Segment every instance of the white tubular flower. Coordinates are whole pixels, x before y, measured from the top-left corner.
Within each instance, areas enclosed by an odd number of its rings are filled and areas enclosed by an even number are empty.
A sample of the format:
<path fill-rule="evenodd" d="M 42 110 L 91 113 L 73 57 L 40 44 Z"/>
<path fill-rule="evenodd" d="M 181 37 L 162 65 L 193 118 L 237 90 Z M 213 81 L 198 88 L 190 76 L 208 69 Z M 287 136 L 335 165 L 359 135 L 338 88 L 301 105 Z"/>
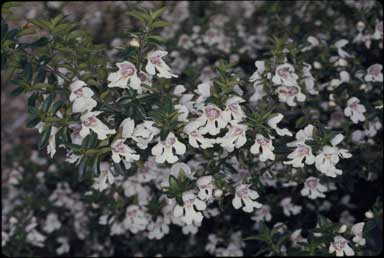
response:
<path fill-rule="evenodd" d="M 141 81 L 137 73 L 137 70 L 134 64 L 128 61 L 123 61 L 125 62 L 116 63 L 116 65 L 119 69 L 119 70 L 110 74 L 109 75 L 107 79 L 110 83 L 109 82 L 108 87 L 129 88 L 136 89 L 140 94 L 142 90 L 140 86 L 141 82 Z"/>
<path fill-rule="evenodd" d="M 198 94 L 199 96 L 196 100 L 197 104 L 198 103 L 204 102 L 207 98 L 211 96 L 210 89 L 212 85 L 212 81 L 208 81 L 210 80 L 206 81 L 205 81 L 197 86 L 197 88 L 194 92 Z"/>
<path fill-rule="evenodd" d="M 383 82 L 383 77 L 382 68 L 383 68 L 381 64 L 373 64 L 375 65 L 371 65 L 367 70 L 367 73 L 364 78 L 365 81 L 370 82 Z"/>
<path fill-rule="evenodd" d="M 249 101 L 252 102 L 256 102 L 256 103 L 266 95 L 263 88 L 262 75 L 264 73 L 265 69 L 265 62 L 263 61 L 255 61 L 255 65 L 257 69 L 252 75 L 249 80 L 249 82 L 253 82 L 253 86 L 255 91 L 253 95 L 250 97 Z M 270 77 L 270 73 L 268 73 L 268 74 Z"/>
<path fill-rule="evenodd" d="M 355 97 L 351 97 L 347 102 L 347 106 L 344 110 L 344 113 L 346 117 L 350 117 L 350 118 L 354 124 L 365 121 L 366 118 L 365 117 L 363 113 L 367 112 L 366 111 L 366 108 L 361 104 L 359 99 Z"/>
<path fill-rule="evenodd" d="M 306 98 L 306 97 L 301 91 L 300 87 L 295 85 L 288 86 L 284 85 L 280 86 L 274 91 L 278 94 L 279 100 L 280 102 L 287 103 L 288 105 L 293 107 L 297 105 L 295 101 L 295 99 L 299 102 L 304 102 Z"/>
<path fill-rule="evenodd" d="M 313 131 L 315 127 L 313 125 L 309 124 L 303 129 L 300 129 L 296 134 L 296 141 L 291 142 L 286 145 L 291 147 L 294 146 L 295 146 L 299 143 L 303 143 L 308 140 L 313 140 Z"/>
<path fill-rule="evenodd" d="M 334 241 L 330 244 L 329 249 L 329 253 L 334 253 L 336 250 L 336 256 L 344 256 L 344 254 L 347 256 L 354 256 L 355 254 L 353 250 L 348 244 L 348 240 L 347 240 L 343 237 L 338 235 L 334 237 Z"/>
<path fill-rule="evenodd" d="M 159 129 L 153 126 L 154 122 L 153 121 L 149 121 L 147 120 L 142 123 L 137 125 L 133 133 L 132 137 L 135 142 L 136 140 L 137 146 L 141 149 L 145 149 L 149 146 L 148 145 L 153 139 L 160 131 Z"/>
<path fill-rule="evenodd" d="M 125 141 L 125 139 L 117 139 L 111 144 L 112 154 L 112 159 L 115 163 L 119 163 L 121 160 L 121 156 L 125 158 L 125 161 L 130 162 L 135 160 L 139 160 L 140 156 L 131 148 L 124 143 Z"/>
<path fill-rule="evenodd" d="M 342 58 L 348 58 L 353 57 L 353 56 L 349 54 L 344 50 L 343 51 L 343 47 L 347 45 L 349 42 L 349 41 L 345 39 L 342 39 L 340 40 L 335 43 L 335 47 L 337 48 L 338 55 Z"/>
<path fill-rule="evenodd" d="M 244 207 L 241 209 L 245 212 L 249 213 L 253 212 L 254 208 L 261 208 L 262 204 L 256 201 L 255 201 L 259 196 L 259 194 L 255 191 L 249 188 L 249 185 L 244 184 L 240 184 L 242 185 L 237 186 L 235 192 L 235 196 L 232 201 L 232 204 L 235 209 L 240 209 L 238 208 Z"/>
<path fill-rule="evenodd" d="M 49 213 L 46 219 L 45 224 L 43 228 L 44 231 L 48 233 L 51 233 L 56 230 L 61 228 L 62 225 L 56 213 Z"/>
<path fill-rule="evenodd" d="M 168 218 L 165 218 L 161 216 L 156 217 L 156 221 L 152 221 L 148 224 L 147 228 L 148 232 L 148 239 L 156 239 L 158 240 L 163 238 L 164 236 L 165 235 L 169 233 L 169 226 L 170 222 Z"/>
<path fill-rule="evenodd" d="M 290 241 L 292 242 L 292 246 L 294 247 L 298 247 L 300 243 L 301 244 L 304 243 L 304 244 L 308 243 L 308 240 L 301 235 L 301 233 L 302 229 L 298 229 L 294 231 L 290 236 Z"/>
<path fill-rule="evenodd" d="M 95 106 L 96 108 L 97 102 L 93 99 L 91 98 L 94 94 L 92 90 L 87 87 L 83 87 L 87 84 L 84 81 L 78 80 L 72 83 L 71 83 L 69 87 L 70 87 L 71 93 L 69 98 L 72 103 L 73 101 L 72 108 L 72 112 L 75 113 L 81 113 L 85 111 L 91 111 Z"/>
<path fill-rule="evenodd" d="M 189 123 L 184 127 L 184 132 L 188 134 L 189 143 L 192 147 L 196 148 L 200 148 L 204 149 L 212 147 L 214 142 L 212 139 L 204 138 L 198 129 L 201 125 L 195 121 L 193 121 Z"/>
<path fill-rule="evenodd" d="M 261 153 L 259 159 L 263 162 L 269 159 L 270 160 L 275 160 L 275 156 L 273 152 L 274 148 L 274 146 L 272 144 L 272 140 L 270 137 L 269 139 L 260 134 L 257 134 L 256 136 L 255 143 L 251 146 L 250 151 L 253 154 L 259 154 L 261 149 Z"/>
<path fill-rule="evenodd" d="M 204 134 L 208 133 L 211 135 L 216 135 L 220 133 L 220 129 L 225 128 L 226 124 L 227 126 L 227 122 L 225 119 L 223 115 L 223 111 L 215 105 L 211 104 L 210 104 L 205 107 L 203 107 L 203 114 L 195 121 L 198 122 L 201 127 L 200 129 L 200 133 Z"/>
<path fill-rule="evenodd" d="M 146 57 L 148 61 L 145 68 L 147 72 L 151 75 L 155 75 L 156 74 L 156 70 L 158 71 L 157 76 L 163 78 L 167 78 L 178 77 L 177 75 L 170 73 L 171 69 L 162 59 L 162 57 L 168 54 L 168 51 L 157 50 L 156 51 L 152 51 L 148 53 Z"/>
<path fill-rule="evenodd" d="M 71 124 L 68 126 L 72 131 L 72 132 L 70 136 L 71 138 L 72 143 L 75 144 L 81 145 L 83 138 L 80 134 L 81 128 L 82 128 L 81 124 Z"/>
<path fill-rule="evenodd" d="M 56 138 L 57 128 L 54 126 L 52 126 L 51 131 L 48 142 L 47 149 L 47 153 L 49 154 L 52 159 L 56 152 Z"/>
<path fill-rule="evenodd" d="M 189 120 L 188 121 L 189 110 L 186 106 L 181 104 L 178 104 L 173 107 L 178 111 L 178 121 L 181 122 L 188 122 Z"/>
<path fill-rule="evenodd" d="M 272 78 L 272 82 L 276 85 L 294 86 L 298 86 L 297 78 L 298 80 L 298 76 L 295 72 L 294 68 L 291 64 L 287 63 L 281 65 L 277 66 L 275 73 L 275 74 Z"/>
<path fill-rule="evenodd" d="M 366 242 L 366 240 L 363 236 L 363 230 L 365 223 L 363 222 L 359 222 L 361 223 L 354 224 L 351 229 L 351 232 L 354 236 L 352 240 L 352 241 L 356 243 L 356 245 L 365 246 Z"/>
<path fill-rule="evenodd" d="M 375 28 L 375 31 L 373 35 L 372 33 L 372 38 L 378 40 L 378 39 L 382 39 L 383 37 L 383 21 L 377 21 Z"/>
<path fill-rule="evenodd" d="M 130 118 L 125 118 L 121 123 L 120 127 L 122 127 L 122 137 L 125 139 L 131 138 L 133 134 L 134 130 L 135 124 L 134 120 Z"/>
<path fill-rule="evenodd" d="M 287 158 L 292 160 L 288 161 L 284 161 L 283 163 L 286 164 L 290 164 L 294 167 L 296 168 L 300 168 L 304 167 L 304 158 L 305 160 L 305 164 L 312 165 L 315 161 L 315 157 L 312 153 L 312 148 L 304 143 L 297 143 L 296 148 L 293 152 L 289 154 Z"/>
<path fill-rule="evenodd" d="M 284 128 L 285 129 L 278 128 L 277 124 L 283 119 L 283 115 L 279 113 L 277 115 L 272 118 L 268 120 L 267 124 L 273 129 L 275 130 L 278 135 L 283 136 L 292 136 L 292 134 L 288 129 Z"/>
<path fill-rule="evenodd" d="M 96 133 L 98 137 L 99 140 L 103 140 L 106 139 L 108 134 L 114 134 L 117 132 L 113 129 L 110 129 L 96 117 L 103 112 L 99 111 L 94 111 L 92 112 L 88 112 L 84 114 L 80 117 L 80 119 L 82 123 L 82 128 L 80 132 L 81 137 L 85 138 L 86 136 L 90 134 L 90 129 Z"/>
<path fill-rule="evenodd" d="M 247 126 L 242 124 L 234 124 L 236 125 L 229 126 L 229 129 L 227 133 L 221 138 L 216 139 L 216 142 L 220 144 L 223 148 L 230 152 L 234 151 L 235 147 L 237 149 L 241 147 L 245 144 L 247 140 L 246 135 Z"/>
<path fill-rule="evenodd" d="M 198 224 L 202 222 L 203 216 L 201 212 L 198 212 L 206 209 L 206 204 L 203 200 L 198 199 L 192 191 L 188 191 L 183 193 L 182 197 L 183 201 L 183 206 L 177 205 L 175 206 L 173 214 L 176 217 L 181 217 L 181 220 L 188 225 L 189 225 L 193 223 Z"/>
<path fill-rule="evenodd" d="M 316 90 L 315 89 L 315 78 L 312 76 L 311 71 L 312 66 L 310 64 L 304 63 L 303 69 L 304 83 L 306 87 L 307 92 L 312 95 L 317 95 L 320 93 Z"/>
<path fill-rule="evenodd" d="M 345 149 L 339 149 L 339 148 L 335 146 L 337 145 L 342 141 L 344 137 L 342 134 L 338 134 L 331 140 L 331 144 L 332 146 L 327 145 L 323 147 L 321 152 L 316 156 L 315 163 L 316 168 L 322 173 L 323 173 L 330 177 L 335 177 L 342 174 L 342 170 L 336 169 L 335 165 L 339 162 L 339 157 L 344 158 L 350 158 L 353 156 Z"/>
<path fill-rule="evenodd" d="M 169 163 L 175 163 L 178 159 L 179 158 L 173 154 L 175 150 L 176 154 L 180 155 L 184 154 L 186 150 L 186 146 L 177 139 L 175 135 L 171 132 L 170 132 L 167 137 L 165 141 L 159 141 L 152 149 L 152 155 L 154 155 L 157 163 L 163 163 L 166 161 Z"/>
<path fill-rule="evenodd" d="M 271 212 L 270 213 L 271 209 L 270 206 L 265 204 L 260 209 L 256 210 L 255 215 L 250 218 L 258 223 L 262 221 L 271 221 L 272 217 Z"/>
<path fill-rule="evenodd" d="M 116 72 L 110 73 L 107 79 L 111 82 L 108 85 L 108 87 L 113 88 L 113 87 L 124 88 L 131 88 L 137 91 L 139 94 L 142 93 L 142 88 L 140 87 L 141 83 L 141 81 L 137 74 L 137 70 L 134 64 L 130 62 L 126 61 L 118 63 L 116 63 L 116 66 L 120 69 Z"/>
<path fill-rule="evenodd" d="M 126 212 L 126 216 L 123 222 L 124 226 L 127 230 L 129 230 L 134 234 L 138 233 L 137 232 L 145 230 L 149 222 L 145 215 L 145 213 L 141 210 L 139 206 L 135 205 L 131 205 L 127 207 Z"/>
<path fill-rule="evenodd" d="M 238 104 L 246 101 L 240 97 L 236 96 L 235 96 L 228 99 L 225 104 L 226 104 L 226 109 L 222 112 L 225 120 L 231 123 L 238 123 L 242 121 L 246 116 L 241 108 L 242 107 Z"/>
<path fill-rule="evenodd" d="M 110 185 L 114 183 L 115 179 L 115 178 L 111 172 L 110 169 L 110 164 L 109 166 L 108 162 L 101 162 L 100 165 L 100 174 L 99 176 L 94 178 L 94 182 L 92 186 L 92 188 L 101 192 L 108 188 L 109 186 Z"/>
<path fill-rule="evenodd" d="M 310 177 L 306 179 L 304 183 L 304 187 L 300 192 L 302 196 L 308 196 L 308 198 L 312 199 L 321 198 L 325 198 L 325 196 L 324 192 L 328 191 L 327 187 L 321 184 L 319 179 L 315 177 Z"/>
<path fill-rule="evenodd" d="M 282 199 L 280 203 L 280 205 L 283 209 L 283 213 L 287 216 L 296 215 L 300 213 L 302 209 L 302 207 L 298 205 L 294 205 L 291 201 L 293 200 L 289 197 L 285 197 L 287 198 Z"/>
<path fill-rule="evenodd" d="M 214 186 L 212 182 L 212 176 L 203 176 L 198 179 L 196 183 L 199 189 L 198 197 L 202 200 L 209 200 L 213 198 L 213 194 Z"/>

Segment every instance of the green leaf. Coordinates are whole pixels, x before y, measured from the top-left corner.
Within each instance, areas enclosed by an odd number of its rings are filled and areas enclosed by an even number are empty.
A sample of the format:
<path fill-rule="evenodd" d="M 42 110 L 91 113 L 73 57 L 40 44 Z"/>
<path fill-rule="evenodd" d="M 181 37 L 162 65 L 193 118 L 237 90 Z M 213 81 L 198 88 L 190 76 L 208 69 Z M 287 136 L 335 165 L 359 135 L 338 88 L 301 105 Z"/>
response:
<path fill-rule="evenodd" d="M 128 15 L 132 16 L 145 23 L 150 23 L 152 18 L 147 14 L 142 11 L 134 10 L 129 12 L 128 11 Z"/>
<path fill-rule="evenodd" d="M 92 130 L 90 133 L 90 134 L 85 137 L 82 143 L 83 148 L 87 149 L 91 149 L 95 147 L 96 147 L 97 143 L 97 137 L 96 132 L 95 134 Z"/>
<path fill-rule="evenodd" d="M 56 114 L 59 109 L 64 106 L 65 103 L 61 100 L 60 100 L 56 102 L 51 106 L 51 109 L 50 109 L 53 114 Z"/>
<path fill-rule="evenodd" d="M 56 26 L 65 16 L 62 14 L 60 14 L 54 18 L 50 20 L 52 28 Z"/>
<path fill-rule="evenodd" d="M 161 36 L 153 35 L 146 37 L 147 41 L 155 43 L 164 43 L 165 41 Z"/>
<path fill-rule="evenodd" d="M 164 21 L 158 20 L 160 21 L 156 21 L 151 24 L 151 26 L 153 29 L 163 27 L 169 26 L 171 23 Z"/>
<path fill-rule="evenodd" d="M 100 173 L 100 158 L 97 154 L 96 156 L 92 161 L 92 170 L 94 174 L 94 176 L 98 176 Z"/>
<path fill-rule="evenodd" d="M 30 22 L 35 25 L 43 29 L 49 30 L 51 25 L 49 21 L 41 19 L 31 19 Z"/>
<path fill-rule="evenodd" d="M 78 171 L 79 175 L 78 174 L 79 181 L 81 181 L 85 173 L 87 168 L 87 164 L 88 158 L 89 157 L 85 156 L 81 158 Z"/>
<path fill-rule="evenodd" d="M 35 126 L 41 121 L 39 117 L 33 116 L 29 117 L 29 118 L 26 123 L 26 126 L 29 128 L 33 128 Z"/>
<path fill-rule="evenodd" d="M 44 148 L 48 143 L 51 132 L 51 128 L 53 127 L 49 126 L 45 128 L 44 128 L 41 134 L 41 136 L 38 146 L 39 150 L 40 149 Z"/>
<path fill-rule="evenodd" d="M 11 94 L 9 95 L 13 96 L 17 96 L 21 94 L 24 90 L 24 88 L 22 87 L 18 87 L 9 93 Z"/>
<path fill-rule="evenodd" d="M 23 67 L 24 71 L 23 75 L 25 82 L 29 83 L 31 81 L 32 77 L 32 65 L 28 62 L 26 62 Z"/>
<path fill-rule="evenodd" d="M 154 20 L 160 16 L 166 9 L 165 5 L 164 7 L 161 8 L 153 12 L 151 12 L 151 16 L 153 20 Z"/>
<path fill-rule="evenodd" d="M 41 38 L 27 45 L 32 48 L 36 48 L 46 46 L 49 42 L 48 38 L 45 37 L 41 37 Z"/>
<path fill-rule="evenodd" d="M 41 110 L 44 112 L 48 112 L 48 110 L 52 103 L 53 99 L 53 95 L 51 94 L 47 96 L 43 102 L 41 106 Z"/>

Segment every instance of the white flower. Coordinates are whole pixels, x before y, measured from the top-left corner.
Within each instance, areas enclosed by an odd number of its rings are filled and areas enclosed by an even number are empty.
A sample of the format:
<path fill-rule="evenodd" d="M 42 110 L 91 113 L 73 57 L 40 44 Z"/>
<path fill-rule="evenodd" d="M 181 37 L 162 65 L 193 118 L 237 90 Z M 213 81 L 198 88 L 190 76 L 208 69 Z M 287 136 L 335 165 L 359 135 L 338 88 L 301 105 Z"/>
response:
<path fill-rule="evenodd" d="M 364 78 L 365 81 L 370 82 L 370 81 L 375 82 L 383 82 L 382 64 L 373 64 L 367 69 L 367 73 Z"/>
<path fill-rule="evenodd" d="M 257 134 L 255 139 L 255 143 L 251 146 L 250 151 L 253 154 L 259 154 L 261 148 L 261 153 L 259 159 L 264 162 L 265 161 L 269 159 L 270 160 L 274 160 L 275 158 L 275 156 L 273 152 L 274 148 L 274 146 L 272 144 L 272 140 L 270 137 L 269 139 L 260 134 Z"/>
<path fill-rule="evenodd" d="M 82 128 L 81 124 L 71 124 L 68 126 L 71 130 L 72 128 L 72 132 L 70 136 L 71 138 L 72 143 L 75 144 L 81 145 L 83 138 L 80 134 L 81 128 Z"/>
<path fill-rule="evenodd" d="M 122 129 L 122 138 L 127 139 L 132 137 L 134 131 L 135 125 L 135 124 L 134 120 L 130 118 L 126 118 L 121 122 L 120 126 Z"/>
<path fill-rule="evenodd" d="M 141 149 L 145 149 L 149 146 L 148 145 L 153 139 L 160 131 L 159 129 L 153 126 L 154 122 L 152 121 L 147 120 L 142 123 L 137 125 L 134 131 L 133 130 L 132 138 L 135 142 L 136 140 L 137 146 Z"/>
<path fill-rule="evenodd" d="M 137 74 L 137 70 L 135 66 L 135 65 L 130 62 L 126 61 L 118 63 L 116 63 L 116 66 L 120 69 L 116 72 L 110 73 L 107 79 L 111 82 L 108 85 L 108 87 L 113 88 L 113 87 L 124 88 L 131 88 L 137 91 L 140 95 L 141 92 L 142 94 L 141 81 Z M 129 81 L 129 85 L 128 87 L 128 83 Z"/>
<path fill-rule="evenodd" d="M 277 127 L 277 124 L 283 119 L 283 115 L 279 113 L 275 115 L 275 116 L 268 120 L 267 124 L 273 129 L 275 130 L 278 135 L 282 136 L 286 135 L 287 136 L 292 136 L 292 133 L 287 129 L 286 128 L 282 129 Z"/>
<path fill-rule="evenodd" d="M 135 160 L 139 160 L 139 158 L 140 156 L 131 148 L 124 143 L 125 141 L 125 139 L 117 139 L 111 144 L 112 154 L 112 159 L 115 163 L 119 163 L 121 160 L 120 156 L 124 157 L 127 162 L 130 162 Z"/>
<path fill-rule="evenodd" d="M 51 155 L 50 156 L 52 159 L 53 157 L 56 152 L 56 138 L 57 128 L 54 126 L 51 127 L 50 135 L 48 141 L 47 149 L 47 153 Z M 46 124 L 44 122 L 40 122 L 34 127 L 39 130 L 37 131 L 41 134 L 44 129 Z"/>
<path fill-rule="evenodd" d="M 51 155 L 50 156 L 52 159 L 53 157 L 56 152 L 56 139 L 57 127 L 53 126 L 51 128 L 51 132 L 49 138 L 47 148 L 47 153 Z"/>
<path fill-rule="evenodd" d="M 344 256 L 344 254 L 347 256 L 354 256 L 355 254 L 353 250 L 349 245 L 348 247 L 348 242 L 344 237 L 340 236 L 335 236 L 334 239 L 334 241 L 330 244 L 329 249 L 329 253 L 334 253 L 336 250 L 336 256 Z"/>
<path fill-rule="evenodd" d="M 236 96 L 233 96 L 226 101 L 225 106 L 226 104 L 226 109 L 222 112 L 223 116 L 226 121 L 231 122 L 233 121 L 235 123 L 241 122 L 246 116 L 241 108 L 242 107 L 238 104 L 246 101 L 240 97 Z"/>
<path fill-rule="evenodd" d="M 251 217 L 251 219 L 257 222 L 265 221 L 269 221 L 273 218 L 272 217 L 270 210 L 271 210 L 270 206 L 265 204 L 261 208 L 256 210 L 255 215 Z"/>
<path fill-rule="evenodd" d="M 70 251 L 70 247 L 68 238 L 64 237 L 58 237 L 57 240 L 57 242 L 61 244 L 56 250 L 56 253 L 59 255 L 63 255 L 61 254 L 68 253 Z"/>
<path fill-rule="evenodd" d="M 293 200 L 289 197 L 285 197 L 287 198 L 282 199 L 280 203 L 280 205 L 283 209 L 283 213 L 287 216 L 296 215 L 300 213 L 302 209 L 302 207 L 298 205 L 294 205 L 291 201 Z"/>
<path fill-rule="evenodd" d="M 108 134 L 114 134 L 117 132 L 113 129 L 110 129 L 95 116 L 97 116 L 103 112 L 99 111 L 94 111 L 92 112 L 88 112 L 84 114 L 80 117 L 80 119 L 82 123 L 82 127 L 80 133 L 81 137 L 85 138 L 86 136 L 90 134 L 90 129 L 96 133 L 98 137 L 99 140 L 103 140 L 106 139 Z"/>
<path fill-rule="evenodd" d="M 211 88 L 213 83 L 209 80 L 207 80 L 197 86 L 197 88 L 194 92 L 198 94 L 199 96 L 196 100 L 197 103 L 201 103 L 205 101 L 207 98 L 211 96 L 210 89 Z"/>
<path fill-rule="evenodd" d="M 174 107 L 178 112 L 178 121 L 183 122 L 188 122 L 189 120 L 188 121 L 189 109 L 188 110 L 187 106 L 180 104 L 176 104 L 178 105 L 174 105 Z"/>
<path fill-rule="evenodd" d="M 43 228 L 44 231 L 48 233 L 51 233 L 56 230 L 61 228 L 61 222 L 60 222 L 56 213 L 49 213 L 46 219 L 45 224 Z"/>
<path fill-rule="evenodd" d="M 235 196 L 232 201 L 232 204 L 235 209 L 239 209 L 240 207 L 244 207 L 241 209 L 245 212 L 249 213 L 253 212 L 254 208 L 261 208 L 262 204 L 256 201 L 255 201 L 259 196 L 257 192 L 249 188 L 249 185 L 244 184 L 240 184 L 242 185 L 237 186 L 235 192 Z"/>
<path fill-rule="evenodd" d="M 214 186 L 212 182 L 212 176 L 201 176 L 196 182 L 197 185 L 199 189 L 198 197 L 202 200 L 209 200 L 213 198 L 213 195 L 212 195 L 214 188 Z"/>
<path fill-rule="evenodd" d="M 199 122 L 193 121 L 189 123 L 184 127 L 184 132 L 188 134 L 189 143 L 192 147 L 196 148 L 200 148 L 204 149 L 208 148 L 213 147 L 213 143 L 216 142 L 211 139 L 206 138 L 202 135 L 198 129 L 200 126 Z"/>
<path fill-rule="evenodd" d="M 140 231 L 145 230 L 147 225 L 148 225 L 148 220 L 143 211 L 139 206 L 135 205 L 129 205 L 126 210 L 126 214 L 125 218 L 123 222 L 125 229 L 129 230 L 134 234 L 135 234 Z"/>
<path fill-rule="evenodd" d="M 174 150 L 176 154 L 180 155 L 184 154 L 186 150 L 186 146 L 177 139 L 175 135 L 171 132 L 170 132 L 167 137 L 164 141 L 159 140 L 159 141 L 152 149 L 152 155 L 156 156 L 156 162 L 160 163 L 164 163 L 166 161 L 169 163 L 175 163 L 178 159 L 179 158 L 173 154 Z"/>
<path fill-rule="evenodd" d="M 293 66 L 288 63 L 286 63 L 281 65 L 277 66 L 275 73 L 275 74 L 272 78 L 272 82 L 276 85 L 294 86 L 298 85 L 297 81 L 298 77 Z"/>
<path fill-rule="evenodd" d="M 342 40 L 338 40 L 335 44 L 336 49 L 337 47 L 338 55 L 342 58 L 348 58 L 353 57 L 353 56 L 349 54 L 344 50 L 343 51 L 343 47 L 347 45 L 349 42 L 349 41 L 345 39 L 340 39 Z"/>
<path fill-rule="evenodd" d="M 331 141 L 332 146 L 327 145 L 323 147 L 321 152 L 316 156 L 315 165 L 316 167 L 320 172 L 325 174 L 330 177 L 335 177 L 342 174 L 342 170 L 336 169 L 335 165 L 339 162 L 339 157 L 345 158 L 349 158 L 353 156 L 345 149 L 339 149 L 339 148 L 335 146 L 340 143 L 343 139 L 345 137 L 341 134 L 337 134 Z"/>
<path fill-rule="evenodd" d="M 187 224 L 188 225 L 192 224 L 194 222 L 197 224 L 202 222 L 203 216 L 201 212 L 198 211 L 205 210 L 206 208 L 206 204 L 203 200 L 198 199 L 192 191 L 187 191 L 182 194 L 183 206 L 181 206 L 177 204 L 174 209 L 173 215 L 176 217 L 181 217 L 181 220 Z"/>
<path fill-rule="evenodd" d="M 227 126 L 227 122 L 225 119 L 223 115 L 223 111 L 215 105 L 211 104 L 208 104 L 208 105 L 202 108 L 203 114 L 195 121 L 201 126 L 200 131 L 200 133 L 204 134 L 208 133 L 211 135 L 216 135 L 220 133 L 220 129 L 225 128 L 226 124 Z"/>
<path fill-rule="evenodd" d="M 304 102 L 306 98 L 306 97 L 301 91 L 300 87 L 295 85 L 288 86 L 284 85 L 280 86 L 274 91 L 277 93 L 278 93 L 279 101 L 285 103 L 292 107 L 297 105 L 295 101 L 295 99 L 299 102 Z"/>
<path fill-rule="evenodd" d="M 378 39 L 382 39 L 383 37 L 383 21 L 377 21 L 375 28 L 375 31 L 373 35 L 372 33 L 372 38 L 378 40 Z"/>
<path fill-rule="evenodd" d="M 307 239 L 302 237 L 301 232 L 302 230 L 300 229 L 295 230 L 290 236 L 290 239 L 292 243 L 293 248 L 294 247 L 297 247 L 299 244 L 304 243 L 308 243 L 308 240 Z"/>
<path fill-rule="evenodd" d="M 229 126 L 228 132 L 221 138 L 216 139 L 216 142 L 220 144 L 221 146 L 229 152 L 232 152 L 235 148 L 239 149 L 241 147 L 245 144 L 247 140 L 246 135 L 247 126 L 242 124 L 234 124 L 236 125 Z"/>
<path fill-rule="evenodd" d="M 148 224 L 147 228 L 148 232 L 148 238 L 151 239 L 155 239 L 159 240 L 159 239 L 163 238 L 163 236 L 169 233 L 169 226 L 170 222 L 169 218 L 165 218 L 161 216 L 156 217 L 156 221 L 152 221 Z"/>
<path fill-rule="evenodd" d="M 282 163 L 286 164 L 290 164 L 294 167 L 296 168 L 300 168 L 304 167 L 304 163 L 303 162 L 305 158 L 305 164 L 312 165 L 315 161 L 315 157 L 312 153 L 312 148 L 304 143 L 296 143 L 296 148 L 293 152 L 289 154 L 287 158 L 292 160 L 290 161 L 285 161 Z"/>
<path fill-rule="evenodd" d="M 255 91 L 253 95 L 250 97 L 249 101 L 252 102 L 257 102 L 261 99 L 266 95 L 263 88 L 262 74 L 264 73 L 265 69 L 265 62 L 263 61 L 255 61 L 255 65 L 257 69 L 252 75 L 249 80 L 251 82 L 253 82 L 253 86 Z M 270 76 L 270 73 L 268 73 L 267 77 Z"/>
<path fill-rule="evenodd" d="M 101 162 L 100 165 L 100 174 L 99 176 L 94 178 L 94 182 L 92 186 L 92 188 L 101 192 L 106 189 L 107 189 L 109 185 L 113 184 L 115 180 L 115 178 L 110 170 L 111 169 L 108 163 L 109 162 Z"/>
<path fill-rule="evenodd" d="M 347 106 L 344 110 L 344 113 L 346 117 L 350 117 L 354 124 L 355 123 L 356 124 L 360 122 L 358 121 L 365 121 L 366 118 L 365 117 L 363 113 L 367 112 L 366 111 L 366 108 L 361 104 L 359 99 L 355 97 L 351 97 L 347 102 Z"/>
<path fill-rule="evenodd" d="M 312 75 L 311 72 L 311 68 L 312 68 L 310 64 L 304 63 L 303 69 L 304 83 L 306 87 L 307 92 L 312 95 L 317 95 L 320 93 L 316 90 L 315 89 L 315 79 Z"/>
<path fill-rule="evenodd" d="M 92 90 L 87 87 L 83 87 L 87 84 L 84 81 L 78 80 L 72 83 L 69 85 L 71 92 L 69 99 L 72 103 L 73 101 L 72 108 L 72 112 L 75 113 L 81 113 L 85 111 L 91 111 L 95 106 L 96 108 L 97 102 L 93 99 L 91 98 L 94 94 Z"/>
<path fill-rule="evenodd" d="M 147 54 L 147 60 L 148 60 L 147 64 L 145 68 L 147 72 L 151 75 L 155 75 L 156 74 L 156 70 L 158 71 L 157 76 L 162 78 L 166 78 L 177 77 L 177 75 L 173 74 L 170 72 L 171 70 L 169 66 L 162 60 L 162 57 L 168 54 L 168 51 L 157 50 L 156 51 L 152 51 Z"/>
<path fill-rule="evenodd" d="M 354 236 L 352 240 L 352 241 L 356 243 L 356 245 L 365 246 L 366 242 L 366 240 L 363 236 L 363 229 L 365 224 L 363 221 L 352 226 L 351 231 L 351 232 Z"/>
<path fill-rule="evenodd" d="M 327 187 L 321 184 L 319 179 L 315 177 L 308 177 L 305 181 L 304 183 L 304 187 L 300 192 L 302 196 L 308 196 L 308 198 L 312 199 L 321 198 L 325 198 L 325 196 L 324 192 L 328 191 L 327 190 Z"/>

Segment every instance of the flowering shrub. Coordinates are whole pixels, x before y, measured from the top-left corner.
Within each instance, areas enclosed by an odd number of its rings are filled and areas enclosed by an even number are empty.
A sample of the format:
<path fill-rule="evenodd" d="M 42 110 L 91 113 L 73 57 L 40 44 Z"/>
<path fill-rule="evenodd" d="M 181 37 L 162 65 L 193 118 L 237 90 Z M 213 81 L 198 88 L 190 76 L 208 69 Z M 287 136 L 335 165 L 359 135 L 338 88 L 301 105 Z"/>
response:
<path fill-rule="evenodd" d="M 15 85 L 11 95 L 28 94 L 28 127 L 36 128 L 39 134 L 38 147 L 49 155 L 49 160 L 16 149 L 7 157 L 8 177 L 4 180 L 2 245 L 5 254 L 12 256 L 38 255 L 95 256 L 213 255 L 219 256 L 268 255 L 374 255 L 381 252 L 382 212 L 382 141 L 383 79 L 381 59 L 382 43 L 382 10 L 378 2 L 347 2 L 298 2 L 288 6 L 281 2 L 173 2 L 164 7 L 150 6 L 127 8 L 131 23 L 128 27 L 123 26 L 124 42 L 110 49 L 101 44 L 94 44 L 93 37 L 62 13 L 50 18 L 31 18 L 22 26 L 11 26 L 13 3 L 3 4 L 1 25 L 2 37 L 2 71 L 8 84 Z M 236 7 L 245 14 L 233 21 L 216 7 Z"/>

